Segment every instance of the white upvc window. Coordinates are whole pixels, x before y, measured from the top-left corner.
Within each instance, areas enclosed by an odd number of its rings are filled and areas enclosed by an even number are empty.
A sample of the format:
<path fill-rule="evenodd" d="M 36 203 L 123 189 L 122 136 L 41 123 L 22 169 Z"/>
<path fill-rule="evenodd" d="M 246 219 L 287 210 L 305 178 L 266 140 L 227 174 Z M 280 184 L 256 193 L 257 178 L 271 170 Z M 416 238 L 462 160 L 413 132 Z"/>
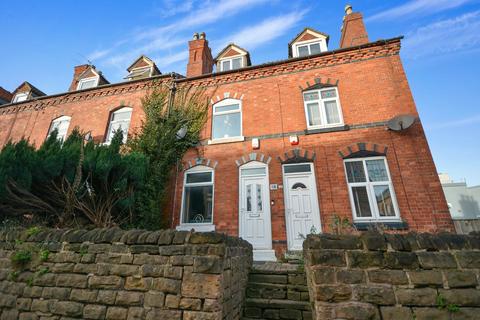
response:
<path fill-rule="evenodd" d="M 128 133 L 131 117 L 132 112 L 132 108 L 128 107 L 124 107 L 115 111 L 111 113 L 107 135 L 105 142 L 109 144 L 114 136 L 115 132 L 118 130 L 122 130 L 123 134 L 123 140 L 124 144 L 127 141 Z"/>
<path fill-rule="evenodd" d="M 99 81 L 99 77 L 97 76 L 93 77 L 92 77 L 81 79 L 80 79 L 77 86 L 77 90 L 81 90 L 95 87 L 97 86 Z"/>
<path fill-rule="evenodd" d="M 53 120 L 50 127 L 47 137 L 49 137 L 54 130 L 57 129 L 57 139 L 63 142 L 66 138 L 71 118 L 72 117 L 66 116 L 62 116 Z"/>
<path fill-rule="evenodd" d="M 363 221 L 382 222 L 400 221 L 399 210 L 394 191 L 386 158 L 380 157 L 357 158 L 344 160 L 346 176 L 347 180 L 354 221 L 361 222 Z"/>
<path fill-rule="evenodd" d="M 181 217 L 179 229 L 189 230 L 193 228 L 198 231 L 210 231 L 214 230 L 213 219 L 214 193 L 214 169 L 200 165 L 185 171 L 183 192 L 182 199 Z"/>
<path fill-rule="evenodd" d="M 151 76 L 153 71 L 153 67 L 149 66 L 145 66 L 147 67 L 141 67 L 132 69 L 129 74 L 126 78 L 133 79 L 137 79 L 145 77 L 149 77 Z"/>
<path fill-rule="evenodd" d="M 332 127 L 340 126 L 344 124 L 342 111 L 338 95 L 338 91 L 337 87 L 328 87 L 323 89 L 307 91 L 303 93 L 304 103 L 307 125 L 307 129 L 314 129 Z"/>
<path fill-rule="evenodd" d="M 20 93 L 16 94 L 12 102 L 14 103 L 19 102 L 26 101 L 28 98 L 28 93 Z"/>
<path fill-rule="evenodd" d="M 239 56 L 241 57 L 236 57 L 225 59 L 220 60 L 220 71 L 225 71 L 238 69 L 243 67 L 243 60 L 244 60 L 243 56 Z"/>
<path fill-rule="evenodd" d="M 294 51 L 293 53 L 294 57 L 301 57 L 318 54 L 319 53 L 324 52 L 328 50 L 327 47 L 326 42 L 323 40 L 313 39 L 315 40 L 310 40 L 306 41 L 298 42 L 294 44 Z"/>
<path fill-rule="evenodd" d="M 242 135 L 242 104 L 241 100 L 227 98 L 213 105 L 212 128 L 212 141 L 226 142 L 231 141 L 243 141 L 244 137 Z"/>

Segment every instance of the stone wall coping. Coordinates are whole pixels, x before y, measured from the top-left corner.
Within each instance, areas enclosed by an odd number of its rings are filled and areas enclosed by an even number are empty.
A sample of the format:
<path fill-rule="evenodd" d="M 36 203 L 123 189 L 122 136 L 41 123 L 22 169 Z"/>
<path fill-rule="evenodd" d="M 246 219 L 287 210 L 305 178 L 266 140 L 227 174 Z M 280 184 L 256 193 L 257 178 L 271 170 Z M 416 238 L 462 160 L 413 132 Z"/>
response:
<path fill-rule="evenodd" d="M 154 245 L 165 246 L 187 244 L 211 244 L 251 248 L 251 246 L 247 241 L 221 233 L 215 232 L 207 232 L 179 231 L 171 229 L 167 229 L 154 231 L 141 230 L 137 229 L 125 230 L 118 228 L 99 228 L 90 230 L 82 229 L 41 229 L 37 232 L 32 232 L 26 229 L 0 230 L 0 242 L 14 242 L 17 240 L 28 242 L 57 242 L 80 243 L 88 242 L 91 243 L 102 243 L 106 244 L 123 243 L 129 245 Z"/>
<path fill-rule="evenodd" d="M 369 231 L 359 235 L 346 235 L 322 234 L 308 235 L 303 244 L 304 250 L 317 249 L 363 250 L 372 251 L 404 251 L 408 252 L 425 251 L 473 250 L 480 250 L 480 234 L 475 234 L 465 235 L 449 233 L 440 233 L 436 234 L 426 233 L 388 234 L 383 234 L 379 232 Z"/>

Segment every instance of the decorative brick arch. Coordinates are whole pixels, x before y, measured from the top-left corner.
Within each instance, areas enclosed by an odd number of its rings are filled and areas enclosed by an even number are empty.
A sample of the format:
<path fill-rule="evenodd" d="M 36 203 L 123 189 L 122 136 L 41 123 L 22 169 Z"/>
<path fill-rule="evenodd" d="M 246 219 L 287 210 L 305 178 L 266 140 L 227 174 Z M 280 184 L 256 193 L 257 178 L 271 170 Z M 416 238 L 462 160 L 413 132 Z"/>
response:
<path fill-rule="evenodd" d="M 340 157 L 343 158 L 357 157 L 368 156 L 385 156 L 389 148 L 385 145 L 375 143 L 365 142 L 358 142 L 360 143 L 353 144 L 343 148 L 338 151 Z"/>
<path fill-rule="evenodd" d="M 316 154 L 315 152 L 302 149 L 298 148 L 296 148 L 286 152 L 282 155 L 277 156 L 278 161 L 282 163 L 283 164 L 300 163 L 305 162 L 314 162 L 316 158 Z"/>
<path fill-rule="evenodd" d="M 313 81 L 309 81 L 305 82 L 305 84 L 301 86 L 299 86 L 302 91 L 308 90 L 317 89 L 325 87 L 332 87 L 337 86 L 339 81 L 338 79 L 330 78 L 327 77 L 323 78 L 318 77 L 313 79 Z"/>
<path fill-rule="evenodd" d="M 257 161 L 262 162 L 268 165 L 271 161 L 271 157 L 267 156 L 262 153 L 259 153 L 254 152 L 247 154 L 238 159 L 235 160 L 237 167 L 243 166 L 242 165 L 252 161 Z"/>
<path fill-rule="evenodd" d="M 213 169 L 215 169 L 218 163 L 218 161 L 216 161 L 209 159 L 198 157 L 197 157 L 184 162 L 183 166 L 183 170 L 187 170 L 197 166 L 201 165 L 209 167 Z"/>
<path fill-rule="evenodd" d="M 234 99 L 243 100 L 244 96 L 244 94 L 237 92 L 223 92 L 223 94 L 217 94 L 212 97 L 210 102 L 211 102 L 212 105 L 217 103 L 223 100 L 228 99 Z"/>

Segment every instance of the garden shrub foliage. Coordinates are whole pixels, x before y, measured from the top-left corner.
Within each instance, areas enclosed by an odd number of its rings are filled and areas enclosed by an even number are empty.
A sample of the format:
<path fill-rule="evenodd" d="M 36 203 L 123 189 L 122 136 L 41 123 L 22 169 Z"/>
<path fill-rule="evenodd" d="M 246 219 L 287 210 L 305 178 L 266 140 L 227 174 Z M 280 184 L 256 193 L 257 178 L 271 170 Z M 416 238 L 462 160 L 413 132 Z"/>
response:
<path fill-rule="evenodd" d="M 177 164 L 187 149 L 197 144 L 207 116 L 208 101 L 202 91 L 179 90 L 172 92 L 167 86 L 157 85 L 141 100 L 145 116 L 140 128 L 128 138 L 128 145 L 122 145 L 122 131 L 117 131 L 109 145 L 91 141 L 85 141 L 85 133 L 76 127 L 63 143 L 57 139 L 57 132 L 53 132 L 37 150 L 26 138 L 16 142 L 9 142 L 0 150 L 0 218 L 4 221 L 13 221 L 24 226 L 30 224 L 45 224 L 50 226 L 65 227 L 85 226 L 106 227 L 115 225 L 156 229 L 161 227 L 169 208 L 165 208 L 164 201 L 170 180 Z M 183 127 L 187 129 L 185 137 L 180 139 L 175 135 Z"/>
<path fill-rule="evenodd" d="M 206 123 L 208 108 L 208 99 L 203 90 L 184 88 L 174 91 L 174 95 L 166 86 L 156 86 L 142 101 L 145 118 L 138 132 L 127 142 L 131 151 L 148 155 L 149 161 L 147 179 L 143 190 L 136 199 L 137 203 L 136 208 L 140 216 L 141 225 L 137 226 L 147 229 L 166 227 L 162 223 L 171 209 L 165 206 L 165 199 L 172 187 L 169 184 L 179 161 L 187 150 L 199 142 L 201 131 Z M 185 137 L 177 137 L 177 132 L 183 127 L 187 130 Z"/>

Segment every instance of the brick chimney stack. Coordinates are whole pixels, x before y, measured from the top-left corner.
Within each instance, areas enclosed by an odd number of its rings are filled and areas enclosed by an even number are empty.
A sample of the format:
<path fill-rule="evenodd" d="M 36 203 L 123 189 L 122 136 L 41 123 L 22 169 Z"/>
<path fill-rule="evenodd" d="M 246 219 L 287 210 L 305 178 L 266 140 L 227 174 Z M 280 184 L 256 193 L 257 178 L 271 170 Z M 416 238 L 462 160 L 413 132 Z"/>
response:
<path fill-rule="evenodd" d="M 75 66 L 74 69 L 74 73 L 72 81 L 68 91 L 75 91 L 77 88 L 78 83 L 80 74 L 81 74 L 91 66 L 88 64 L 82 64 L 84 65 Z"/>
<path fill-rule="evenodd" d="M 195 33 L 193 36 L 193 40 L 189 41 L 189 61 L 187 67 L 187 77 L 193 77 L 202 75 L 212 73 L 213 67 L 213 58 L 211 52 L 211 50 L 208 45 L 208 41 L 206 39 L 206 34 L 203 32 L 199 34 Z"/>
<path fill-rule="evenodd" d="M 340 48 L 344 48 L 368 43 L 369 41 L 368 36 L 363 20 L 362 14 L 358 12 L 353 12 L 351 4 L 345 7 L 345 15 L 343 19 L 343 24 L 341 29 L 341 33 Z"/>

